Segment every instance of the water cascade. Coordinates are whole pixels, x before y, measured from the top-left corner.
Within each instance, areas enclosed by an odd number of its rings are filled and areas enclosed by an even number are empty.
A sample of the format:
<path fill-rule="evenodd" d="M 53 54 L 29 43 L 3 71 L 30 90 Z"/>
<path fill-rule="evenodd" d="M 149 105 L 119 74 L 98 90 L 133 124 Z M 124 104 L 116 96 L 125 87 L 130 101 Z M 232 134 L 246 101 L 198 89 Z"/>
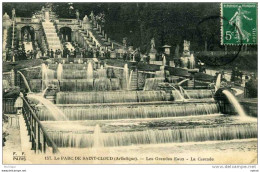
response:
<path fill-rule="evenodd" d="M 110 90 L 112 89 L 111 82 L 107 77 L 107 72 L 105 68 L 104 69 L 102 64 L 101 67 L 101 68 L 97 70 L 98 78 L 97 77 L 94 81 L 94 90 L 99 91 L 105 91 Z"/>
<path fill-rule="evenodd" d="M 213 98 L 214 93 L 210 90 L 203 89 L 195 90 L 187 90 L 186 88 L 185 93 L 185 94 L 189 96 L 190 99 L 202 99 L 209 98 Z"/>
<path fill-rule="evenodd" d="M 151 73 L 155 77 L 146 79 L 144 91 L 130 91 L 131 81 L 135 76 L 136 72 L 129 71 L 127 63 L 124 67 L 123 73 L 121 68 L 113 68 L 115 76 L 109 75 L 110 71 L 102 66 L 96 70 L 95 63 L 89 60 L 84 65 L 81 58 L 80 64 L 76 63 L 72 64 L 56 64 L 42 65 L 42 81 L 46 84 L 46 89 L 39 95 L 29 94 L 28 98 L 32 104 L 38 104 L 36 107 L 36 114 L 49 135 L 57 145 L 58 147 L 95 148 L 87 151 L 98 151 L 104 147 L 132 146 L 144 144 L 159 144 L 185 142 L 196 142 L 211 141 L 257 138 L 257 120 L 247 121 L 240 117 L 246 116 L 242 108 L 232 94 L 227 91 L 223 92 L 239 114 L 239 117 L 226 115 L 221 114 L 219 104 L 213 99 L 214 91 L 200 89 L 184 90 L 180 85 L 190 79 L 185 79 L 176 86 L 169 90 L 167 84 L 164 91 L 160 88 L 160 83 L 164 82 L 165 78 L 164 66 L 158 71 Z M 56 94 L 56 105 L 43 97 L 47 89 L 48 85 L 53 83 L 54 81 L 59 83 L 60 89 Z M 122 86 L 124 90 L 116 91 L 112 88 L 112 82 Z M 57 72 L 57 79 L 52 78 L 53 71 Z M 122 149 L 131 150 L 126 147 L 118 149 Z M 217 78 L 216 84 L 217 87 L 219 82 Z M 48 30 L 48 25 L 43 29 Z M 192 59 L 190 59 L 192 68 Z"/>
<path fill-rule="evenodd" d="M 58 65 L 57 72 L 57 78 L 58 80 L 62 80 L 63 66 L 60 62 Z"/>
<path fill-rule="evenodd" d="M 101 129 L 97 125 L 93 134 L 86 133 L 68 132 L 47 131 L 50 136 L 59 147 L 79 147 L 83 148 L 88 147 L 92 147 L 96 148 L 97 146 L 112 147 L 125 146 L 147 144 L 158 144 L 169 143 L 192 142 L 199 142 L 208 141 L 240 139 L 255 138 L 257 137 L 257 125 L 246 125 L 241 124 L 237 125 L 220 125 L 212 127 L 197 127 L 193 128 L 161 129 L 149 129 L 141 131 L 124 132 L 122 131 L 101 133 Z"/>
<path fill-rule="evenodd" d="M 103 91 L 101 92 L 71 92 L 73 93 L 67 92 L 58 92 L 56 96 L 56 100 L 57 104 L 84 104 L 103 103 L 117 103 L 142 102 L 161 101 L 165 101 L 166 99 L 166 93 L 163 91 Z"/>
<path fill-rule="evenodd" d="M 166 104 L 164 105 L 160 104 L 148 105 L 140 105 L 136 104 L 132 105 L 128 105 L 108 106 L 110 107 L 100 105 L 98 106 L 80 106 L 82 105 L 77 106 L 73 105 L 74 106 L 58 106 L 64 113 L 66 117 L 70 120 L 108 120 L 123 119 L 152 118 L 156 118 L 156 119 L 173 117 L 188 116 L 193 116 L 206 115 L 217 114 L 219 111 L 218 105 L 213 102 L 211 103 L 196 103 L 174 104 Z M 39 119 L 45 121 L 54 120 L 52 116 L 48 112 L 46 108 L 43 107 L 39 109 Z"/>

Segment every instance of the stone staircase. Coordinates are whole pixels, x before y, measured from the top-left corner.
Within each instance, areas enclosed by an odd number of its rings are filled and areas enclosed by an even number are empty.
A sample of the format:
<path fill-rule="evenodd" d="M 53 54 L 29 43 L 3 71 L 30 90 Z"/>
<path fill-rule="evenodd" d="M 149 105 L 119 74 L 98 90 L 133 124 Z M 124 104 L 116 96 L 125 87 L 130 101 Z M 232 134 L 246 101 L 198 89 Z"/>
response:
<path fill-rule="evenodd" d="M 48 21 L 44 22 L 42 22 L 42 24 L 46 37 L 47 47 L 48 45 L 49 50 L 53 49 L 52 50 L 54 51 L 59 49 L 62 50 L 62 46 L 59 38 L 57 34 L 56 29 L 53 23 Z"/>
<path fill-rule="evenodd" d="M 138 74 L 137 70 L 133 70 L 131 78 L 130 89 L 133 90 L 137 90 L 138 88 L 138 77 L 137 76 Z"/>

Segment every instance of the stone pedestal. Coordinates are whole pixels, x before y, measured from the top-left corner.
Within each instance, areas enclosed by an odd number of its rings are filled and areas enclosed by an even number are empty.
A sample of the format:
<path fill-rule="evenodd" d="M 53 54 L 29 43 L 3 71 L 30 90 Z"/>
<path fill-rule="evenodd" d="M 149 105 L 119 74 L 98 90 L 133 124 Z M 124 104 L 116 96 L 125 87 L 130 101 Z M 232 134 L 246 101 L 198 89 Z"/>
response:
<path fill-rule="evenodd" d="M 116 58 L 116 53 L 113 51 L 111 51 L 110 54 L 110 58 Z"/>
<path fill-rule="evenodd" d="M 150 61 L 156 61 L 156 53 L 152 52 L 149 53 L 150 59 Z"/>
<path fill-rule="evenodd" d="M 150 59 L 150 61 L 156 61 L 156 57 L 157 51 L 155 48 L 151 48 L 149 53 Z"/>
<path fill-rule="evenodd" d="M 188 57 L 182 57 L 180 58 L 181 60 L 181 65 L 182 67 L 187 69 L 188 67 Z"/>
<path fill-rule="evenodd" d="M 175 65 L 174 61 L 170 61 L 169 64 L 170 67 L 175 67 Z"/>
<path fill-rule="evenodd" d="M 15 72 L 12 68 L 11 73 L 11 86 L 14 87 L 15 85 Z"/>

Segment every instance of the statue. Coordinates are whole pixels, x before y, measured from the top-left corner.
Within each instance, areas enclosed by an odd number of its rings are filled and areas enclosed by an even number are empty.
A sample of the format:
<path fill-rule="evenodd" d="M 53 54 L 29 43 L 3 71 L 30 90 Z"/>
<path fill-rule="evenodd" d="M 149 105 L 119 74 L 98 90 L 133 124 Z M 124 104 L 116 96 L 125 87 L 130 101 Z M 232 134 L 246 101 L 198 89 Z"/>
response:
<path fill-rule="evenodd" d="M 151 40 L 151 50 L 155 49 L 155 41 L 153 37 Z"/>
<path fill-rule="evenodd" d="M 78 10 L 76 10 L 76 18 L 79 22 L 79 17 L 80 15 Z"/>
<path fill-rule="evenodd" d="M 184 45 L 183 48 L 184 46 L 183 51 L 184 56 L 190 56 L 190 41 L 188 41 L 184 40 Z"/>
<path fill-rule="evenodd" d="M 83 22 L 87 22 L 89 20 L 87 15 L 85 15 L 84 19 L 83 17 Z"/>
<path fill-rule="evenodd" d="M 16 13 L 15 15 L 16 11 L 15 13 L 15 8 L 13 8 L 12 11 L 12 20 L 14 20 Z"/>
<path fill-rule="evenodd" d="M 52 6 L 52 4 L 48 2 L 46 4 L 46 8 L 51 8 Z"/>
<path fill-rule="evenodd" d="M 94 14 L 92 10 L 90 15 L 92 22 L 94 19 Z"/>

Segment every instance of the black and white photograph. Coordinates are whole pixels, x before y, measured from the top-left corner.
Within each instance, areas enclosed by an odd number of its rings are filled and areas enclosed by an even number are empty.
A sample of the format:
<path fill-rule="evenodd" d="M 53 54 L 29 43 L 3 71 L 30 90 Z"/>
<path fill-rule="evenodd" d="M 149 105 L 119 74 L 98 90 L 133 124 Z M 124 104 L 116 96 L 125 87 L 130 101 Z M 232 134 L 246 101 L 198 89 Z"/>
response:
<path fill-rule="evenodd" d="M 71 165 L 78 164 L 166 164 L 174 165 L 209 164 L 213 165 L 236 164 L 247 165 L 247 171 L 255 170 L 258 163 L 258 28 L 258 2 L 97 2 L 20 2 L 2 2 L 2 165 L 41 164 Z"/>

